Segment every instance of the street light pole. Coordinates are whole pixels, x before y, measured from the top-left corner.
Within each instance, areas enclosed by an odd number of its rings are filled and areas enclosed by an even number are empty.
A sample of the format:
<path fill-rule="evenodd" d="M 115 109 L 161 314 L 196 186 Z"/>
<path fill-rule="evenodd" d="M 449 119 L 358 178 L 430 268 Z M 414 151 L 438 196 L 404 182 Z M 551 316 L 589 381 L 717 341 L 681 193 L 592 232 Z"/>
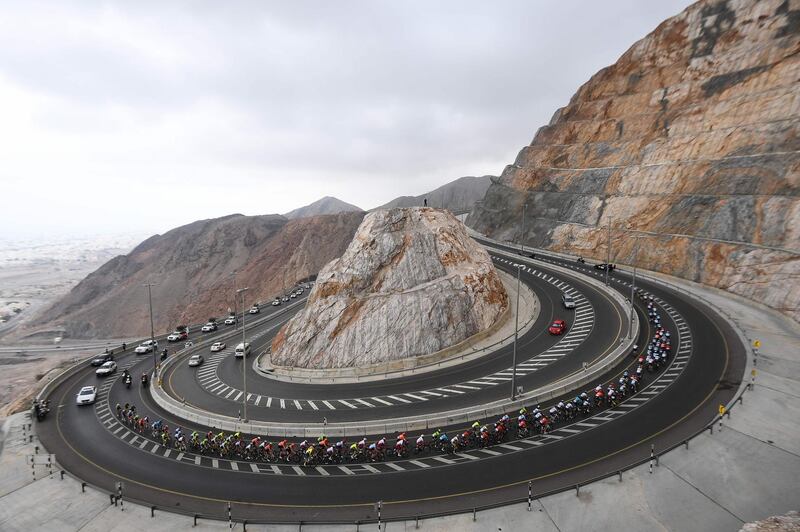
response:
<path fill-rule="evenodd" d="M 521 253 L 524 253 L 524 249 L 525 227 L 525 218 L 527 203 L 523 204 L 522 220 L 521 249 Z"/>
<path fill-rule="evenodd" d="M 154 338 L 154 327 L 153 312 L 151 292 L 151 287 L 154 286 L 154 283 L 147 283 L 142 286 L 147 287 L 148 293 L 149 311 L 150 315 L 151 335 L 151 345 L 153 354 L 154 372 L 157 365 L 157 356 L 156 351 L 157 351 Z"/>
<path fill-rule="evenodd" d="M 512 369 L 512 381 L 511 379 L 512 390 L 511 399 L 512 401 L 516 399 L 516 371 L 517 349 L 518 331 L 520 291 L 520 273 L 522 266 L 520 263 L 517 267 L 517 284 L 516 282 L 517 289 L 516 300 L 515 323 L 515 331 L 513 348 Z"/>
<path fill-rule="evenodd" d="M 237 307 L 236 300 L 236 296 L 238 292 L 236 288 L 236 269 L 231 274 L 233 280 L 234 296 L 233 306 L 234 318 L 234 330 L 238 329 Z"/>
<path fill-rule="evenodd" d="M 250 288 L 242 288 L 236 291 L 241 295 L 241 308 L 243 309 L 242 318 L 242 329 L 243 337 L 242 335 L 243 358 L 242 368 L 243 378 L 243 421 L 247 422 L 247 391 L 246 384 L 247 350 L 246 337 L 244 303 L 244 292 Z"/>
<path fill-rule="evenodd" d="M 611 221 L 609 217 L 608 228 L 607 255 L 607 258 L 605 270 L 605 284 L 608 285 L 609 283 L 609 275 L 611 255 Z"/>
<path fill-rule="evenodd" d="M 638 239 L 636 245 L 634 252 L 633 263 L 633 271 L 631 287 L 630 306 L 631 304 L 630 314 L 629 325 L 629 329 L 628 338 L 632 337 L 633 333 L 633 322 L 635 310 L 634 307 L 635 285 L 636 281 L 636 263 L 638 259 Z"/>

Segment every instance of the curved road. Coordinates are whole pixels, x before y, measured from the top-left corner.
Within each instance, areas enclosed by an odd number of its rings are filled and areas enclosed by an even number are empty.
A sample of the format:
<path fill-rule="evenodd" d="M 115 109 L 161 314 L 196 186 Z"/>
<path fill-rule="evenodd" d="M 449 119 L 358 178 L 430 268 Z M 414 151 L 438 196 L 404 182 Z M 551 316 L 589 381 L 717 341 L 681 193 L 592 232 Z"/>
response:
<path fill-rule="evenodd" d="M 143 436 L 121 437 L 127 430 L 105 411 L 118 398 L 133 396 L 140 409 L 157 413 L 174 425 L 171 415 L 159 411 L 139 388 L 127 390 L 110 380 L 105 386 L 111 395 L 108 405 L 78 408 L 73 399 L 80 386 L 94 378 L 89 369 L 78 373 L 58 387 L 50 396 L 57 414 L 37 426 L 41 441 L 66 469 L 91 483 L 111 490 L 118 479 L 125 483 L 126 496 L 182 511 L 226 516 L 226 501 L 232 501 L 235 518 L 299 521 L 374 519 L 373 502 L 383 500 L 383 517 L 461 510 L 527 495 L 527 483 L 532 480 L 535 493 L 561 488 L 620 469 L 649 455 L 651 443 L 658 449 L 680 442 L 713 419 L 718 403 L 726 404 L 735 392 L 744 371 L 745 352 L 733 330 L 711 309 L 669 289 L 647 282 L 636 283 L 657 298 L 667 327 L 680 342 L 680 350 L 662 374 L 646 376 L 647 387 L 615 409 L 592 413 L 591 417 L 571 425 L 562 425 L 550 435 L 509 442 L 506 447 L 496 446 L 492 452 L 470 451 L 451 458 L 432 455 L 414 460 L 350 466 L 317 468 L 214 460 L 210 458 L 169 453 Z M 616 271 L 612 285 L 625 293 L 626 274 Z M 623 369 L 623 364 L 607 375 L 610 380 Z M 534 268 L 546 268 L 538 260 Z"/>

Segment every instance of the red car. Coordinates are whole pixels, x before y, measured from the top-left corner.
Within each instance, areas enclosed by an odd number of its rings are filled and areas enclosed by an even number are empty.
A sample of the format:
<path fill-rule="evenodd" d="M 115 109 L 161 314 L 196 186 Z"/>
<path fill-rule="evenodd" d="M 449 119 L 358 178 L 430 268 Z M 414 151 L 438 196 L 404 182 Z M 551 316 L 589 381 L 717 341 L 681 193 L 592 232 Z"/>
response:
<path fill-rule="evenodd" d="M 559 319 L 554 321 L 548 329 L 549 333 L 553 335 L 560 335 L 564 333 L 566 329 L 566 324 L 564 320 Z"/>

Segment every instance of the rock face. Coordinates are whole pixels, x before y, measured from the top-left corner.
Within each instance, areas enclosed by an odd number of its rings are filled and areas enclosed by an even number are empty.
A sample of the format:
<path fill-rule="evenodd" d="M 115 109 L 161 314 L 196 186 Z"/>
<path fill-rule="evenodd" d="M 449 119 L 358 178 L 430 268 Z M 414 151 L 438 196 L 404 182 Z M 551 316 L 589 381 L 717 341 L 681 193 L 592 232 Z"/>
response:
<path fill-rule="evenodd" d="M 121 337 L 149 335 L 150 327 L 147 294 L 144 283 L 153 282 L 152 294 L 156 333 L 165 332 L 180 323 L 197 323 L 211 316 L 224 316 L 234 305 L 232 271 L 237 270 L 236 285 L 249 287 L 247 307 L 255 301 L 270 301 L 275 295 L 282 294 L 299 281 L 315 275 L 322 266 L 345 250 L 365 214 L 360 212 L 289 220 L 279 215 L 259 216 L 236 215 L 196 222 L 147 239 L 128 254 L 116 257 L 88 276 L 42 314 L 29 332 L 63 326 L 70 337 Z"/>
<path fill-rule="evenodd" d="M 495 238 L 521 240 L 530 245 L 606 260 L 607 225 L 611 224 L 611 262 L 634 264 L 724 289 L 757 300 L 800 320 L 800 90 L 800 4 L 795 1 L 775 0 L 699 1 L 632 46 L 617 62 L 594 75 L 552 119 L 492 184 L 467 221 L 468 225 Z M 524 228 L 521 221 L 523 205 L 527 204 Z"/>
<path fill-rule="evenodd" d="M 338 368 L 372 364 L 432 353 L 455 344 L 491 326 L 508 307 L 508 297 L 488 254 L 467 235 L 465 227 L 449 212 L 427 208 L 410 208 L 374 211 L 366 216 L 343 256 L 327 264 L 320 272 L 305 309 L 286 324 L 273 341 L 271 358 L 274 365 L 308 368 Z"/>
<path fill-rule="evenodd" d="M 396 198 L 388 203 L 372 210 L 406 207 L 423 206 L 426 198 L 430 207 L 447 209 L 453 212 L 471 211 L 477 201 L 483 198 L 490 184 L 492 176 L 485 176 L 479 177 L 467 176 L 455 180 L 424 194 L 417 196 L 403 196 Z"/>

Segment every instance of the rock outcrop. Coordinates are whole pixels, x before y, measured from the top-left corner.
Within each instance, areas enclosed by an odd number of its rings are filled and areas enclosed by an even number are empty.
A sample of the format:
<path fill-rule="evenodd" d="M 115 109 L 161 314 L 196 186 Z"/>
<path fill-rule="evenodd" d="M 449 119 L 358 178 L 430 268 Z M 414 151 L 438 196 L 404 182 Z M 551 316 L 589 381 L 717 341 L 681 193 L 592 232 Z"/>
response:
<path fill-rule="evenodd" d="M 508 297 L 488 254 L 468 236 L 464 226 L 450 212 L 428 208 L 410 208 L 374 211 L 366 216 L 344 254 L 326 265 L 320 272 L 305 309 L 286 324 L 273 341 L 271 359 L 274 365 L 308 368 L 338 368 L 372 364 L 432 353 L 458 343 L 492 325 L 508 306 Z"/>
<path fill-rule="evenodd" d="M 284 293 L 299 281 L 314 276 L 323 265 L 343 253 L 364 216 L 362 211 L 290 220 L 278 215 L 258 216 L 235 215 L 196 222 L 147 239 L 128 254 L 116 257 L 88 276 L 42 314 L 26 332 L 30 334 L 43 329 L 64 328 L 69 337 L 123 337 L 148 335 L 150 327 L 147 293 L 143 283 L 154 282 L 152 293 L 156 332 L 165 332 L 180 323 L 198 323 L 212 316 L 224 316 L 234 305 L 234 281 L 230 273 L 237 270 L 236 285 L 249 287 L 247 306 L 256 301 L 269 301 L 276 295 Z"/>
<path fill-rule="evenodd" d="M 764 303 L 800 320 L 800 90 L 800 4 L 792 0 L 699 1 L 632 46 L 617 62 L 594 75 L 552 119 L 493 183 L 466 223 L 488 235 L 605 261 L 607 250 L 607 226 L 611 225 L 611 261 L 637 265 L 725 289 Z M 527 207 L 524 225 L 521 220 L 525 203 Z"/>

